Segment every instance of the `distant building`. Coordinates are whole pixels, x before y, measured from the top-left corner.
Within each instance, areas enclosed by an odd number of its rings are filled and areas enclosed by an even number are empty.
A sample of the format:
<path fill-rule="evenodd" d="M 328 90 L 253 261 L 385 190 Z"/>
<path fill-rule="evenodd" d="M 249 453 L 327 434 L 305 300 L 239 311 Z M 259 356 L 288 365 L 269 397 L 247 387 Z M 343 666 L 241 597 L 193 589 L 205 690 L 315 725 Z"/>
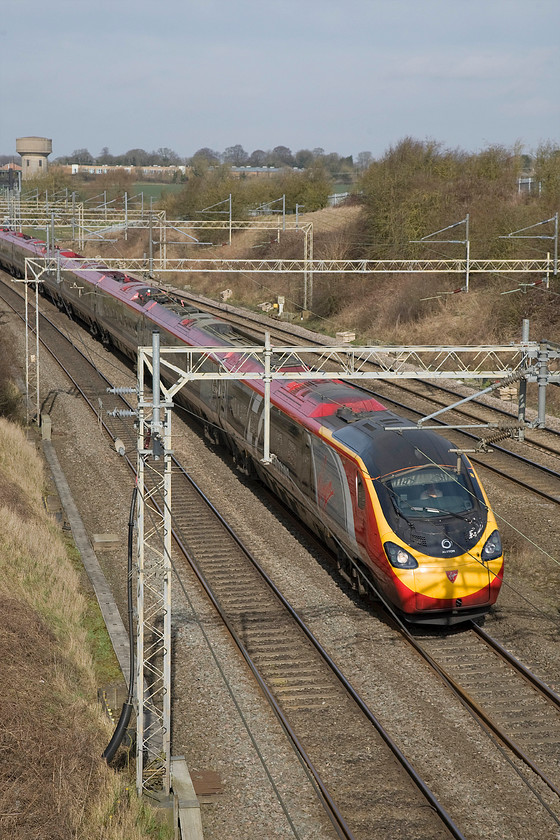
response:
<path fill-rule="evenodd" d="M 22 159 L 22 176 L 24 180 L 48 173 L 48 157 L 52 152 L 52 139 L 42 137 L 31 136 L 16 138 L 16 150 Z"/>
<path fill-rule="evenodd" d="M 75 163 L 73 164 L 63 165 L 61 168 L 73 175 L 79 174 L 100 175 L 105 175 L 110 172 L 123 171 L 130 174 L 134 168 L 131 166 L 117 166 L 101 164 L 79 164 Z"/>
<path fill-rule="evenodd" d="M 177 175 L 188 176 L 192 171 L 192 166 L 178 165 L 165 166 L 157 165 L 135 166 L 119 164 L 103 164 L 95 163 L 83 164 L 74 163 L 61 165 L 62 170 L 74 175 L 82 175 L 97 176 L 120 172 L 132 173 L 139 179 L 145 179 L 163 182 L 175 180 Z M 287 167 L 262 166 L 258 167 L 246 166 L 231 166 L 230 170 L 233 177 L 271 177 L 282 172 Z M 299 172 L 304 170 L 294 167 L 290 167 L 291 171 Z"/>
<path fill-rule="evenodd" d="M 0 187 L 6 187 L 10 190 L 21 187 L 21 168 L 22 167 L 12 162 L 10 162 L 0 167 Z"/>
<path fill-rule="evenodd" d="M 177 174 L 184 175 L 191 169 L 183 165 L 167 166 L 161 166 L 157 165 L 147 166 L 114 165 L 93 163 L 91 164 L 83 164 L 73 163 L 61 166 L 62 170 L 74 175 L 90 175 L 94 176 L 103 175 L 120 172 L 124 172 L 128 174 L 134 174 L 136 177 L 162 181 L 172 181 Z"/>
<path fill-rule="evenodd" d="M 263 166 L 231 166 L 231 174 L 235 177 L 269 177 L 281 173 L 284 169 L 288 168 L 294 171 L 304 171 L 295 167 L 285 167 Z"/>

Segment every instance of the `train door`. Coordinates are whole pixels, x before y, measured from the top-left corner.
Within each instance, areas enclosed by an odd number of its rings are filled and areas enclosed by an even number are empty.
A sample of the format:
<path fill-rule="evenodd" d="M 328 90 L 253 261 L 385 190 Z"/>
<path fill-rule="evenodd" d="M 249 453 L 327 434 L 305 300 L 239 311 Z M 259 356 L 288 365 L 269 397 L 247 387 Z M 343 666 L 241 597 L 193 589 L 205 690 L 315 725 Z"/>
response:
<path fill-rule="evenodd" d="M 310 498 L 314 498 L 314 488 L 312 464 L 311 451 L 312 447 L 310 433 L 304 432 L 302 439 L 302 446 L 300 449 L 300 463 L 299 476 L 301 487 L 306 496 Z"/>
<path fill-rule="evenodd" d="M 223 379 L 212 379 L 210 381 L 212 406 L 219 418 L 223 421 L 226 412 L 227 400 L 227 382 Z"/>
<path fill-rule="evenodd" d="M 343 528 L 351 539 L 355 541 L 355 534 L 353 508 L 348 479 L 341 458 L 337 452 L 323 441 L 311 436 L 313 472 L 316 500 L 317 507 Z"/>
<path fill-rule="evenodd" d="M 355 505 L 354 510 L 354 523 L 357 542 L 361 545 L 365 545 L 366 535 L 366 494 L 365 485 L 360 471 L 356 470 L 354 478 Z"/>
<path fill-rule="evenodd" d="M 244 438 L 247 424 L 247 417 L 252 399 L 252 391 L 249 390 L 243 382 L 227 381 L 226 386 L 226 397 L 223 401 L 224 413 L 223 418 L 225 423 L 235 431 L 240 436 Z"/>
<path fill-rule="evenodd" d="M 221 379 L 208 379 L 193 380 L 192 389 L 196 394 L 197 390 L 201 400 L 208 408 L 211 416 L 219 416 L 221 406 L 223 405 L 225 393 L 225 382 Z M 200 371 L 206 373 L 210 373 L 215 370 L 215 366 L 209 359 L 205 358 L 198 366 Z"/>

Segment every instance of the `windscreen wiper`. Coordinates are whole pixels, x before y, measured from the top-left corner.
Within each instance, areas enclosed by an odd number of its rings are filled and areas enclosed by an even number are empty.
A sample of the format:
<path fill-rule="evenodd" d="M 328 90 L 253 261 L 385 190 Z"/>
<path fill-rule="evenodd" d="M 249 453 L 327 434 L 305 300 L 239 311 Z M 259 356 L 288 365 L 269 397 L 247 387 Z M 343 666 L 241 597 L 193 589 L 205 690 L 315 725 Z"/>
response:
<path fill-rule="evenodd" d="M 410 506 L 411 510 L 416 511 L 425 512 L 438 513 L 455 517 L 462 520 L 471 523 L 467 515 L 463 515 L 459 513 L 450 511 L 445 509 L 438 508 L 431 506 Z"/>

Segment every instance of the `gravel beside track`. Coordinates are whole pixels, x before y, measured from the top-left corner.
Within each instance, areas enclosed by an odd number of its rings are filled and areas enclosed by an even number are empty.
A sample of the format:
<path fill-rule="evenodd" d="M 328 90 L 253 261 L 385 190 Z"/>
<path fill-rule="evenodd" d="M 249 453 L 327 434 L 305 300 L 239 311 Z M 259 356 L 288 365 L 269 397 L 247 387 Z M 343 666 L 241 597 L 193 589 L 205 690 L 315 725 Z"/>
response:
<path fill-rule="evenodd" d="M 260 492 L 258 486 L 242 482 L 220 454 L 210 449 L 188 425 L 173 419 L 174 451 L 247 544 L 265 562 L 267 571 L 380 717 L 399 730 L 399 744 L 470 838 L 558 838 L 560 830 L 536 808 L 536 801 L 466 712 L 400 642 L 394 631 L 367 605 L 354 599 L 328 562 Z M 202 815 L 206 840 L 298 837 L 327 839 L 334 835 L 310 794 L 303 769 L 292 755 L 273 715 L 254 687 L 253 679 L 190 572 L 183 572 L 188 601 L 174 582 L 174 618 L 176 659 L 173 740 L 175 754 L 184 753 L 193 774 L 214 770 L 219 791 L 203 796 Z M 558 649 L 558 565 L 551 559 L 560 557 L 557 513 L 551 504 L 516 494 L 500 479 L 485 478 L 486 487 L 497 513 L 526 532 L 549 553 L 532 548 L 508 561 L 507 582 L 485 628 L 558 691 L 560 684 L 560 655 Z M 97 553 L 126 619 L 126 534 L 132 479 L 93 417 L 51 360 L 42 355 L 43 402 L 53 421 L 53 441 L 90 535 L 115 532 L 122 539 L 119 548 Z M 83 345 L 115 385 L 134 385 L 134 376 L 83 332 L 79 331 Z M 22 324 L 0 306 L 4 328 L 10 331 L 23 361 Z M 72 326 L 61 315 L 58 323 Z M 250 738 L 255 733 L 258 750 Z"/>

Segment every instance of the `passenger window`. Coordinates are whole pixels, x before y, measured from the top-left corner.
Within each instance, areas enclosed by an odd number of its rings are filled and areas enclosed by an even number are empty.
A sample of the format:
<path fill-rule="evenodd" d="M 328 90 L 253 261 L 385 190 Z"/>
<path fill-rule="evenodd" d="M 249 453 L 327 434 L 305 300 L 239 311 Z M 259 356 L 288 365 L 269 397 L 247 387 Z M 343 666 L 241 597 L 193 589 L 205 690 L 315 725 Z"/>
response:
<path fill-rule="evenodd" d="M 250 391 L 240 384 L 234 383 L 228 383 L 228 403 L 229 407 L 228 418 L 235 429 L 240 433 L 244 433 L 247 415 L 249 407 Z"/>
<path fill-rule="evenodd" d="M 363 510 L 365 506 L 365 488 L 360 474 L 356 474 L 356 494 L 358 507 Z"/>
<path fill-rule="evenodd" d="M 270 443 L 271 449 L 278 458 L 290 471 L 294 475 L 299 475 L 301 464 L 301 455 L 302 441 L 299 428 L 294 424 L 280 412 L 273 408 L 271 415 L 272 422 L 271 427 L 271 436 Z"/>

